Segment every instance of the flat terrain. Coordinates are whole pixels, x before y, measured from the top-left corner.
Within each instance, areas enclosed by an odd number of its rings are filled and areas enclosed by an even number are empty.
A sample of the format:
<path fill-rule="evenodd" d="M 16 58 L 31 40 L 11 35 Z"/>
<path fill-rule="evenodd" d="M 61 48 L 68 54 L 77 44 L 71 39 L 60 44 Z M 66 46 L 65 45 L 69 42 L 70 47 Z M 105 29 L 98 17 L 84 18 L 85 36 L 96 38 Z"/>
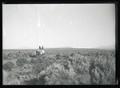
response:
<path fill-rule="evenodd" d="M 7 50 L 3 50 L 3 84 L 6 85 L 79 85 L 96 84 L 94 85 L 101 84 L 115 84 L 115 50 L 92 49 L 87 49 L 69 48 L 48 48 L 50 49 L 45 49 L 45 54 L 43 55 L 36 55 L 35 51 L 37 50 L 33 49 L 26 49 L 13 50 L 11 49 Z"/>

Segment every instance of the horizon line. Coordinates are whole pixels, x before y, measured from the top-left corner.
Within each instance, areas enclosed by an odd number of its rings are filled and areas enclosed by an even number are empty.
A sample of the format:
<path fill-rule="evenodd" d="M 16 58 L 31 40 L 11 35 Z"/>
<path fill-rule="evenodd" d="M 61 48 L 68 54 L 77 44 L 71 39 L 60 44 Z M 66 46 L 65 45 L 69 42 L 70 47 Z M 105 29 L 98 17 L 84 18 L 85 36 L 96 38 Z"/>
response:
<path fill-rule="evenodd" d="M 109 49 L 107 50 L 116 49 L 114 48 L 102 48 L 96 47 L 98 48 L 95 47 L 91 48 L 85 47 L 81 48 L 83 47 L 79 48 L 81 47 L 47 47 L 43 49 L 61 49 L 59 48 L 63 49 L 61 48 L 72 49 Z M 13 50 L 20 49 L 20 50 L 29 49 L 39 49 L 37 48 L 7 48 L 2 50 L 6 50 L 11 49 Z"/>

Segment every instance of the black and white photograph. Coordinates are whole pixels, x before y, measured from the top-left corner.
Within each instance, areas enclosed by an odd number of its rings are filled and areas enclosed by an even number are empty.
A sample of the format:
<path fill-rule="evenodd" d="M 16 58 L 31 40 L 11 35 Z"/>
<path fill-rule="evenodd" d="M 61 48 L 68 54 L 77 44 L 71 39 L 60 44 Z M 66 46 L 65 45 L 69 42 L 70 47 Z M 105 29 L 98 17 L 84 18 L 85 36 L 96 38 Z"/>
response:
<path fill-rule="evenodd" d="M 116 63 L 115 50 L 116 41 L 115 36 L 116 31 L 115 27 L 116 23 L 115 18 L 115 3 L 106 3 L 94 4 L 90 4 L 2 4 L 2 75 L 2 79 L 3 85 L 112 85 L 116 84 Z"/>

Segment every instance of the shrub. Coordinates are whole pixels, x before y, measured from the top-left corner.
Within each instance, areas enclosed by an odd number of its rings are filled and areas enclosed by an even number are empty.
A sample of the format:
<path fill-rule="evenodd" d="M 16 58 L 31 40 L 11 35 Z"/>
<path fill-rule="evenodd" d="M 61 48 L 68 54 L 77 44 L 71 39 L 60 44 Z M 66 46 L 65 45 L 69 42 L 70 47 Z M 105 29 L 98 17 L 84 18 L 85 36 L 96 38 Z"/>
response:
<path fill-rule="evenodd" d="M 3 60 L 7 60 L 8 58 L 8 56 L 7 55 L 3 55 Z"/>
<path fill-rule="evenodd" d="M 33 53 L 29 53 L 29 56 L 32 57 L 36 57 L 36 53 L 34 51 Z"/>
<path fill-rule="evenodd" d="M 17 67 L 18 66 L 22 66 L 27 63 L 27 60 L 24 58 L 19 59 L 21 58 L 19 58 L 16 62 Z"/>
<path fill-rule="evenodd" d="M 89 61 L 89 59 L 83 56 L 84 57 L 81 56 L 80 58 L 76 58 L 76 59 L 73 63 L 73 67 L 76 73 L 81 74 L 88 73 L 90 64 Z"/>
<path fill-rule="evenodd" d="M 30 62 L 30 63 L 35 64 L 40 63 L 40 58 L 39 60 L 36 58 L 32 58 Z"/>
<path fill-rule="evenodd" d="M 56 57 L 56 59 L 60 59 L 61 55 L 60 57 L 60 54 L 57 54 Z"/>
<path fill-rule="evenodd" d="M 114 63 L 115 59 L 116 58 L 110 58 L 109 56 L 109 58 L 105 55 L 101 54 L 103 55 L 99 55 L 98 58 L 96 58 L 92 60 L 91 61 L 90 71 L 95 70 L 91 75 L 92 75 L 92 79 L 93 83 L 102 84 L 107 84 L 114 83 L 115 77 L 115 61 Z M 96 75 L 97 73 L 98 75 L 97 77 Z M 95 69 L 96 68 L 98 69 Z M 98 77 L 98 80 L 97 78 Z M 95 79 L 97 80 L 94 80 Z"/>
<path fill-rule="evenodd" d="M 74 86 L 75 82 L 75 79 L 74 81 L 73 76 L 71 76 L 72 73 L 64 68 L 64 66 L 58 63 L 55 63 L 49 67 L 48 68 L 46 71 L 46 75 L 45 79 L 46 81 L 46 85 L 69 85 L 73 84 Z"/>
<path fill-rule="evenodd" d="M 45 84 L 44 75 L 39 78 L 40 79 L 35 78 L 28 81 L 24 81 L 24 83 L 22 84 L 27 85 L 44 85 Z"/>
<path fill-rule="evenodd" d="M 70 56 L 66 55 L 61 56 L 65 59 L 69 59 L 69 57 Z"/>
<path fill-rule="evenodd" d="M 14 63 L 12 62 L 8 62 L 4 64 L 3 67 L 4 70 L 11 71 L 14 66 Z"/>
<path fill-rule="evenodd" d="M 69 55 L 73 57 L 73 56 L 76 54 L 72 53 Z"/>
<path fill-rule="evenodd" d="M 35 74 L 39 74 L 43 69 L 44 71 L 45 65 L 44 63 L 38 63 L 34 65 L 33 68 L 32 72 Z"/>
<path fill-rule="evenodd" d="M 8 56 L 11 57 L 12 55 L 12 53 L 8 53 Z"/>

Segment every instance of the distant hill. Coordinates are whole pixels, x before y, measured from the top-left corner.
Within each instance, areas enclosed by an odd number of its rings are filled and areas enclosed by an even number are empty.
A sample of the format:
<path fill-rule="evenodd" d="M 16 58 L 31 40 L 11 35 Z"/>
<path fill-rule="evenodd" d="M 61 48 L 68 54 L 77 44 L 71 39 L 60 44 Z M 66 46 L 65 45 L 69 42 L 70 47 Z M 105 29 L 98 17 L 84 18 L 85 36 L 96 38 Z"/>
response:
<path fill-rule="evenodd" d="M 111 45 L 107 46 L 101 46 L 97 48 L 102 49 L 114 50 L 115 48 L 115 46 Z"/>

